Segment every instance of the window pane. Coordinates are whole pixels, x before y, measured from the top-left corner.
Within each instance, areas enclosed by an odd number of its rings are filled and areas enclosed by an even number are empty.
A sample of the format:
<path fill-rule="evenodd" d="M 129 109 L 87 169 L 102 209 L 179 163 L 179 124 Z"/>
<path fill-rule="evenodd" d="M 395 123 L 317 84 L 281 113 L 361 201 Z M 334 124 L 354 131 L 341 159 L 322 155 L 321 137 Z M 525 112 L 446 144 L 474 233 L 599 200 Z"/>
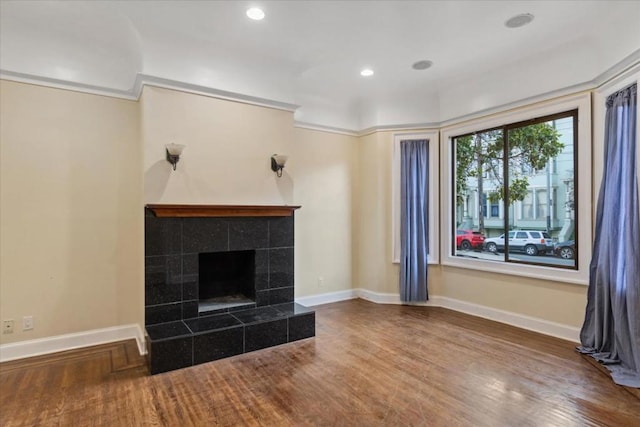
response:
<path fill-rule="evenodd" d="M 518 127 L 509 127 L 507 131 L 509 184 L 508 197 L 511 205 L 520 207 L 520 215 L 510 219 L 508 228 L 519 230 L 515 241 L 507 241 L 508 261 L 541 264 L 576 268 L 574 236 L 575 226 L 575 215 L 573 211 L 575 196 L 573 187 L 574 177 L 574 115 Z M 555 213 L 564 212 L 560 216 Z"/>
<path fill-rule="evenodd" d="M 504 261 L 504 236 L 487 246 L 486 238 L 497 238 L 505 232 L 504 219 L 500 218 L 501 206 L 501 184 L 504 175 L 502 158 L 504 153 L 503 130 L 499 129 L 481 132 L 474 134 L 454 138 L 456 200 L 456 231 L 451 232 L 456 241 L 452 243 L 453 255 L 486 259 L 497 261 Z"/>

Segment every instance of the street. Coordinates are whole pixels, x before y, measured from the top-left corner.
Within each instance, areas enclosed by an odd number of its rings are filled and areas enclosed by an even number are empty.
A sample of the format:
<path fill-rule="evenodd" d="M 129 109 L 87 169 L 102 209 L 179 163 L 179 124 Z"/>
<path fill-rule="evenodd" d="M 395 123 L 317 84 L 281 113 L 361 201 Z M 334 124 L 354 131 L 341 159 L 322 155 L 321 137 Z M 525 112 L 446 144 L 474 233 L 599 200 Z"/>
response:
<path fill-rule="evenodd" d="M 564 259 L 548 254 L 544 255 L 532 256 L 520 253 L 512 253 L 509 260 L 545 264 L 552 265 L 574 267 L 575 265 L 575 260 L 571 259 Z M 494 261 L 505 261 L 505 255 L 503 252 L 493 253 L 487 251 L 469 250 L 467 251 L 458 249 L 456 253 L 457 256 L 462 256 L 472 258 L 482 259 Z"/>

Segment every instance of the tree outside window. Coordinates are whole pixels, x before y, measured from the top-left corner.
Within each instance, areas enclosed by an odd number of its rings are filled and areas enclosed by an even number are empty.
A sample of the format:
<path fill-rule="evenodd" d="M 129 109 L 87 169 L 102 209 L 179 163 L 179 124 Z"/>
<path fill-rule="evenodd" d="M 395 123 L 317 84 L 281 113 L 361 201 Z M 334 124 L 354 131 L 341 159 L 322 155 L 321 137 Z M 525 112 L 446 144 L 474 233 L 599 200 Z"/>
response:
<path fill-rule="evenodd" d="M 519 249 L 513 241 L 506 240 L 502 261 L 540 263 L 575 268 L 576 264 L 574 260 L 558 264 L 553 252 L 553 246 L 546 241 L 550 240 L 554 242 L 572 240 L 575 228 L 575 216 L 573 210 L 576 195 L 573 189 L 575 158 L 577 110 L 525 122 L 517 123 L 464 135 L 453 138 L 454 148 L 456 202 L 455 223 L 458 229 L 472 230 L 482 233 L 486 239 L 497 238 L 511 230 L 535 231 L 542 232 L 547 236 L 544 246 L 539 247 L 537 258 L 526 257 L 517 253 Z M 478 250 L 471 254 L 454 249 L 454 255 L 482 257 L 484 251 Z M 567 215 L 554 215 L 555 205 L 563 207 Z M 528 233 L 531 236 L 543 235 Z"/>

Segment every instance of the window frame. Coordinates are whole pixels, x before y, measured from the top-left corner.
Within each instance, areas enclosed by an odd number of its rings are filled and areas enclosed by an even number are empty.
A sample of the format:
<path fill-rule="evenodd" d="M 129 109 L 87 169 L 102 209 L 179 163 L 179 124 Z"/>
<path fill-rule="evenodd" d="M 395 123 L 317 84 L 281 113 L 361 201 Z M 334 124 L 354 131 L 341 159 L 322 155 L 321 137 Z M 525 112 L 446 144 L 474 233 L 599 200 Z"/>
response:
<path fill-rule="evenodd" d="M 589 262 L 591 258 L 592 226 L 592 213 L 591 204 L 592 196 L 591 181 L 592 177 L 591 158 L 592 147 L 591 128 L 591 93 L 583 93 L 502 112 L 461 123 L 446 126 L 441 129 L 441 193 L 443 197 L 441 205 L 442 228 L 441 245 L 441 263 L 444 265 L 533 278 L 586 285 L 589 278 Z M 581 185 L 575 187 L 578 203 L 574 212 L 580 212 L 580 220 L 577 225 L 576 238 L 578 249 L 577 269 L 563 269 L 551 266 L 486 260 L 454 256 L 452 245 L 451 230 L 455 230 L 454 214 L 455 210 L 455 169 L 452 162 L 455 157 L 453 139 L 459 136 L 501 127 L 508 129 L 535 119 L 567 112 L 573 110 L 577 110 L 577 128 L 578 132 L 576 160 L 575 182 L 579 181 Z"/>
<path fill-rule="evenodd" d="M 393 240 L 391 257 L 393 263 L 400 263 L 400 162 L 401 158 L 400 147 L 400 142 L 404 140 L 420 140 L 425 139 L 429 140 L 429 204 L 430 208 L 429 221 L 429 245 L 428 264 L 439 264 L 440 260 L 439 250 L 440 246 L 440 200 L 439 191 L 440 171 L 439 167 L 440 163 L 439 155 L 440 143 L 438 130 L 427 130 L 409 133 L 393 133 L 392 179 L 392 236 Z"/>

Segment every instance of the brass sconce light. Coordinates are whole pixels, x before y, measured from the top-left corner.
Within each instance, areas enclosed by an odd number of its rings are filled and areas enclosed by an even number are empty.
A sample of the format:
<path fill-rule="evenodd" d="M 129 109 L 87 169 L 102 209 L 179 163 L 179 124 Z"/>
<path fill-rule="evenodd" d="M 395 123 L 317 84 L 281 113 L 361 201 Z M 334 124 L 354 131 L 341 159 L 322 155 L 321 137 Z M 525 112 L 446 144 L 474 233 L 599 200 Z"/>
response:
<path fill-rule="evenodd" d="M 282 176 L 282 169 L 283 169 L 288 158 L 289 157 L 285 155 L 281 155 L 275 154 L 271 157 L 271 167 L 272 171 L 276 172 L 277 176 L 280 177 Z"/>
<path fill-rule="evenodd" d="M 176 165 L 179 160 L 183 150 L 186 146 L 179 144 L 172 143 L 165 146 L 166 150 L 166 160 L 173 165 L 173 170 L 176 171 Z"/>

